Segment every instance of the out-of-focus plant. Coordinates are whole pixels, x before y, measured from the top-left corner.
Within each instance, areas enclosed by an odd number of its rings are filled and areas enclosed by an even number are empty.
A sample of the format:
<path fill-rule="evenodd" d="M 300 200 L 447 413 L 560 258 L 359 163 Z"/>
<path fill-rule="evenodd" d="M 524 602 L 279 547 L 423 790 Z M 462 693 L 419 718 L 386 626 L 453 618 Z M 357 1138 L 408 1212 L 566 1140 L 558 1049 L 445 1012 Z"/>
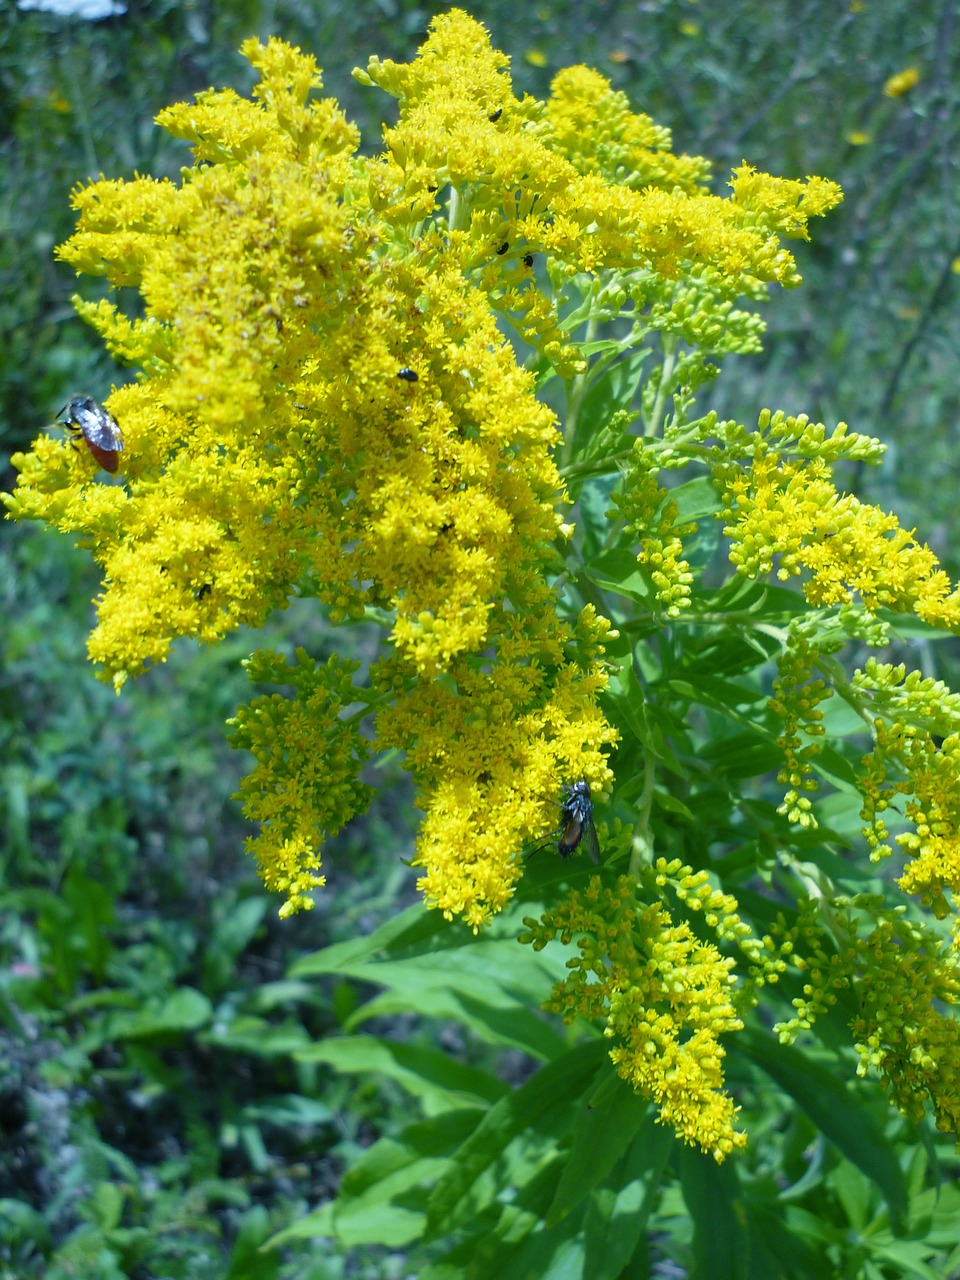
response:
<path fill-rule="evenodd" d="M 659 1186 L 669 1166 L 694 1222 L 693 1240 L 656 1225 L 695 1274 L 746 1274 L 747 1256 L 782 1258 L 783 1274 L 810 1274 L 804 1223 L 779 1221 L 780 1188 L 763 1174 L 773 1156 L 822 1196 L 824 1242 L 844 1192 L 781 1139 L 790 1098 L 884 1201 L 894 1232 L 916 1232 L 905 1176 L 870 1096 L 843 1076 L 877 1078 L 906 1118 L 957 1135 L 957 969 L 952 930 L 960 856 L 960 708 L 946 686 L 873 655 L 906 636 L 958 630 L 960 599 L 930 551 L 888 514 L 836 488 L 837 462 L 876 463 L 884 448 L 869 436 L 764 409 L 750 426 L 696 409 L 723 356 L 758 352 L 764 326 L 754 310 L 772 286 L 800 283 L 788 241 L 841 199 L 833 182 L 779 180 L 741 164 L 724 199 L 709 192 L 707 162 L 672 152 L 669 135 L 586 67 L 560 72 L 546 101 L 514 96 L 506 64 L 475 20 L 456 10 L 440 18 L 411 64 L 372 61 L 358 79 L 395 97 L 400 118 L 371 159 L 335 102 L 310 97 L 321 81 L 313 59 L 277 40 L 243 46 L 261 77 L 251 100 L 213 90 L 161 113 L 160 122 L 195 151 L 182 180 L 100 181 L 75 192 L 80 225 L 60 254 L 80 271 L 141 292 L 143 313 L 129 316 L 115 301 L 76 302 L 114 357 L 140 372 L 107 401 L 126 439 L 117 480 L 105 482 L 85 444 L 44 434 L 24 456 L 9 511 L 76 534 L 105 572 L 89 653 L 118 690 L 184 635 L 212 644 L 301 596 L 337 625 L 378 623 L 384 642 L 376 662 L 259 651 L 248 665 L 262 692 L 233 721 L 233 740 L 256 760 L 242 789 L 262 876 L 292 914 L 323 887 L 319 846 L 370 802 L 361 770 L 373 753 L 402 752 L 424 814 L 414 860 L 428 913 L 303 962 L 299 973 L 337 972 L 388 987 L 355 1016 L 402 1010 L 460 1019 L 490 1043 L 520 1048 L 547 1064 L 520 1090 L 436 1055 L 364 1038 L 318 1045 L 301 1056 L 395 1076 L 423 1103 L 425 1120 L 374 1150 L 346 1180 L 337 1204 L 298 1229 L 393 1245 L 460 1238 L 424 1275 L 547 1274 L 551 1258 L 578 1258 L 576 1274 L 615 1276 L 647 1254 L 645 1223 L 667 1223 L 678 1207 Z M 602 865 L 594 875 L 532 850 L 553 832 L 566 783 L 560 853 L 579 846 L 598 804 Z M 541 1021 L 539 1002 L 584 1031 L 571 1045 Z M 749 1101 L 765 1079 L 777 1102 L 766 1113 Z M 727 1272 L 717 1271 L 716 1223 L 727 1233 Z"/>

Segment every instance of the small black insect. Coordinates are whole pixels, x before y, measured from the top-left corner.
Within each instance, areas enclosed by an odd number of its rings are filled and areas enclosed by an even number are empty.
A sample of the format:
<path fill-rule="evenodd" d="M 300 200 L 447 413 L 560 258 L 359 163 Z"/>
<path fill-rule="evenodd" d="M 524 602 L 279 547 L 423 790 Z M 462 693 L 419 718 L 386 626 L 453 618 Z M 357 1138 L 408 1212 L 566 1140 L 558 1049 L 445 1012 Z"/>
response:
<path fill-rule="evenodd" d="M 419 375 L 412 369 L 408 367 L 404 367 L 399 370 L 397 376 L 402 379 L 411 383 L 419 381 Z"/>
<path fill-rule="evenodd" d="M 532 269 L 534 264 L 534 256 L 531 252 L 523 256 L 523 264 L 528 269 Z"/>
<path fill-rule="evenodd" d="M 503 107 L 500 107 L 487 117 L 492 124 L 498 121 L 502 115 L 503 111 Z"/>
<path fill-rule="evenodd" d="M 508 252 L 509 248 L 509 241 L 504 241 L 496 251 L 497 256 L 502 256 Z"/>
<path fill-rule="evenodd" d="M 589 784 L 584 779 L 566 787 L 566 796 L 561 809 L 562 830 L 557 843 L 557 852 L 562 857 L 567 857 L 583 843 L 588 854 L 596 864 L 600 861 L 599 843 L 593 821 L 593 808 Z"/>
<path fill-rule="evenodd" d="M 111 473 L 116 473 L 119 465 L 119 454 L 124 448 L 123 436 L 115 419 L 107 410 L 91 397 L 80 395 L 71 398 L 56 415 L 76 438 L 82 436 L 92 455 L 103 469 Z M 77 448 L 76 439 L 70 442 Z"/>

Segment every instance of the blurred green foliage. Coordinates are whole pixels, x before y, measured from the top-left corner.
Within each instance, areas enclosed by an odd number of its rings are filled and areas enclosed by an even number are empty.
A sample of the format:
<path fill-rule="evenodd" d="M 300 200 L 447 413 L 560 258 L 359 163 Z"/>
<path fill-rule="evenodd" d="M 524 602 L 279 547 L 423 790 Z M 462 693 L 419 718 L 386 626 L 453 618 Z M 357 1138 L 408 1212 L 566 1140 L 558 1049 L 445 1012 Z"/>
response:
<path fill-rule="evenodd" d="M 281 927 L 240 850 L 245 829 L 230 797 L 245 766 L 223 743 L 223 722 L 248 694 L 239 661 L 252 645 L 242 634 L 211 652 L 181 648 L 168 665 L 119 698 L 94 680 L 83 656 L 95 579 L 84 556 L 59 539 L 4 526 L 0 590 L 6 620 L 0 680 L 0 1092 L 0 1277 L 326 1277 L 403 1275 L 404 1253 L 356 1250 L 348 1262 L 317 1242 L 292 1238 L 281 1253 L 258 1253 L 262 1241 L 329 1197 L 341 1170 L 376 1139 L 402 1131 L 404 1105 L 379 1057 L 382 1088 L 351 1086 L 296 1051 L 344 1024 L 367 996 L 350 974 L 319 984 L 285 976 L 296 955 L 370 932 L 412 894 L 412 879 L 395 858 L 412 821 L 402 800 L 377 808 L 330 852 L 331 887 L 315 913 Z M 740 160 L 792 177 L 821 173 L 842 183 L 847 201 L 800 256 L 805 287 L 776 303 L 764 357 L 733 362 L 716 386 L 716 409 L 750 423 L 764 404 L 847 422 L 893 446 L 881 472 L 853 477 L 866 499 L 897 508 L 957 573 L 957 385 L 959 229 L 955 215 L 960 44 L 949 0 L 905 0 L 837 6 L 825 0 L 671 0 L 513 5 L 494 0 L 466 5 L 511 55 L 518 87 L 543 95 L 555 70 L 576 61 L 594 65 L 674 134 L 678 148 L 712 158 L 719 183 Z M 317 54 L 331 92 L 377 146 L 382 98 L 359 89 L 349 72 L 371 56 L 409 58 L 441 4 L 361 0 L 347 7 L 326 0 L 132 0 L 123 14 L 97 22 L 5 6 L 0 17 L 0 451 L 22 449 L 75 391 L 102 397 L 125 372 L 113 368 L 69 306 L 76 282 L 51 252 L 72 230 L 69 190 L 92 176 L 175 175 L 186 154 L 151 122 L 158 109 L 212 84 L 249 88 L 249 68 L 235 52 L 244 36 L 277 34 Z M 841 1237 L 887 1229 L 853 1165 L 828 1155 L 823 1210 L 849 1274 L 861 1274 Z M 333 648 L 319 625 L 291 611 L 268 643 Z M 785 1131 L 784 1167 L 791 1167 L 813 1131 L 800 1119 Z M 915 65 L 920 82 L 901 98 L 883 95 L 888 77 Z M 388 764 L 376 780 L 381 795 L 405 795 Z M 475 1034 L 470 1052 L 485 1073 L 494 1059 Z M 411 1018 L 403 1039 L 431 1050 Z M 933 1203 L 914 1198 L 912 1213 L 933 1213 Z"/>

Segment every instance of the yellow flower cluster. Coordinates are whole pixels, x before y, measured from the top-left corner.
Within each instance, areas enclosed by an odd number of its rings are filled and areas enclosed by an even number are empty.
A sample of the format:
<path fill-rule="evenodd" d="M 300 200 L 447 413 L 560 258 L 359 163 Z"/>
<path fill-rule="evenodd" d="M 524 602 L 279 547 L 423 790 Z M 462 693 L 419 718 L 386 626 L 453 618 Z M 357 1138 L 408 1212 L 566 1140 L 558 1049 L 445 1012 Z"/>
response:
<path fill-rule="evenodd" d="M 605 1035 L 615 1042 L 609 1053 L 619 1075 L 658 1106 L 660 1122 L 673 1128 L 684 1141 L 714 1155 L 718 1162 L 745 1145 L 746 1135 L 735 1128 L 737 1109 L 724 1089 L 720 1036 L 743 1027 L 732 1002 L 734 960 L 722 956 L 715 945 L 699 940 L 685 921 L 675 924 L 663 903 L 642 904 L 631 878 L 624 876 L 608 887 L 593 876 L 585 892 L 572 892 L 564 903 L 538 920 L 524 920 L 529 931 L 520 939 L 541 949 L 556 936 L 568 945 L 575 937 L 580 955 L 568 961 L 569 976 L 556 985 L 546 1007 L 569 1022 L 580 1016 L 605 1022 Z M 711 897 L 708 886 L 697 881 L 704 904 Z M 678 868 L 661 869 L 664 879 Z"/>
<path fill-rule="evenodd" d="M 792 1043 L 801 1030 L 809 1029 L 820 1015 L 837 1004 L 840 991 L 854 989 L 857 1009 L 849 1024 L 859 1058 L 858 1075 L 877 1071 L 897 1107 L 914 1122 L 920 1121 L 929 1100 L 939 1129 L 954 1134 L 960 1131 L 960 1025 L 950 1011 L 960 1003 L 960 955 L 931 932 L 905 919 L 902 908 L 888 910 L 878 896 L 863 894 L 852 898 L 810 899 L 803 903 L 795 926 L 783 933 L 782 952 L 803 976 L 802 995 L 795 998 L 796 1017 L 773 1028 L 783 1043 Z"/>
<path fill-rule="evenodd" d="M 903 892 L 914 894 L 941 919 L 960 898 L 960 698 L 939 681 L 871 660 L 854 678 L 853 688 L 867 699 L 867 705 L 874 713 L 874 749 L 864 758 L 861 786 L 864 796 L 862 815 L 868 823 L 865 833 L 875 859 L 891 853 L 887 829 L 881 816 L 896 796 L 906 796 L 905 815 L 913 828 L 896 836 L 896 843 L 911 856 L 898 883 Z"/>
<path fill-rule="evenodd" d="M 812 605 L 827 607 L 845 604 L 857 597 L 869 613 L 884 608 L 900 613 L 912 613 L 933 626 L 960 628 L 960 592 L 956 591 L 931 550 L 901 527 L 896 517 L 835 489 L 829 462 L 822 456 L 806 460 L 787 460 L 774 451 L 760 451 L 749 469 L 725 475 L 725 532 L 732 542 L 730 559 L 744 576 L 768 575 L 774 571 L 781 580 L 803 576 L 803 594 Z"/>
<path fill-rule="evenodd" d="M 791 238 L 809 239 L 808 223 L 811 218 L 822 216 L 836 206 L 841 197 L 838 185 L 827 179 L 813 176 L 803 180 L 787 179 L 762 173 L 745 164 L 733 172 L 730 184 L 736 203 L 751 216 L 744 222 L 768 231 L 773 231 Z"/>
<path fill-rule="evenodd" d="M 696 532 L 696 524 L 680 524 L 678 504 L 660 484 L 657 477 L 661 459 L 641 440 L 637 440 L 634 445 L 623 493 L 614 496 L 614 500 L 621 509 L 629 527 L 639 538 L 638 562 L 650 576 L 656 598 L 667 618 L 676 618 L 690 606 L 691 586 L 694 580 L 689 564 L 683 556 L 683 539 Z"/>
<path fill-rule="evenodd" d="M 377 673 L 390 699 L 377 718 L 378 745 L 402 747 L 426 795 L 420 802 L 425 811 L 414 864 L 425 871 L 418 884 L 428 903 L 450 916 L 459 915 L 476 930 L 505 905 L 522 870 L 520 851 L 557 822 L 558 778 L 586 779 L 594 790 L 606 789 L 613 777 L 601 748 L 616 738 L 597 706 L 597 695 L 608 679 L 600 658 L 610 624 L 587 605 L 572 628 L 557 619 L 546 584 L 527 583 L 528 599 L 543 603 L 522 617 L 504 606 L 491 617 L 491 634 L 499 659 L 486 670 L 461 659 L 450 665 L 446 680 L 403 685 L 399 664 L 382 664 Z"/>
<path fill-rule="evenodd" d="M 242 46 L 260 77 L 250 99 L 212 90 L 161 112 L 158 123 L 193 146 L 194 162 L 180 180 L 97 181 L 74 193 L 79 226 L 59 254 L 79 271 L 140 292 L 143 312 L 131 319 L 112 298 L 77 305 L 115 357 L 140 371 L 106 401 L 126 437 L 118 478 L 105 484 L 90 453 L 47 435 L 14 461 L 21 474 L 9 510 L 75 534 L 102 565 L 105 582 L 88 651 L 117 687 L 166 655 L 178 635 L 213 643 L 240 625 L 257 627 L 294 595 L 317 597 L 335 622 L 371 618 L 389 627 L 394 655 L 371 669 L 372 687 L 349 691 L 344 671 L 253 662 L 250 674 L 269 684 L 294 671 L 291 696 L 265 695 L 238 718 L 237 740 L 258 758 L 243 795 L 247 811 L 263 824 L 255 848 L 265 879 L 300 907 L 321 879 L 316 843 L 365 802 L 355 776 L 364 750 L 342 712 L 352 701 L 378 715 L 372 747 L 404 750 L 425 816 L 415 860 L 428 902 L 479 927 L 508 899 L 521 872 L 520 849 L 554 825 L 561 783 L 584 779 L 601 793 L 611 780 L 605 753 L 616 736 L 598 708 L 608 623 L 590 608 L 564 623 L 548 575 L 557 569 L 565 494 L 553 456 L 559 426 L 498 326 L 505 313 L 561 377 L 586 366 L 560 318 L 568 282 L 593 281 L 615 309 L 629 296 L 668 330 L 719 346 L 756 343 L 757 322 L 732 308 L 732 298 L 799 279 L 779 237 L 804 235 L 806 221 L 840 199 L 833 183 L 788 183 L 739 169 L 729 200 L 708 193 L 705 162 L 672 154 L 669 135 L 584 67 L 559 74 L 547 103 L 514 96 L 504 57 L 469 15 L 456 9 L 438 18 L 411 64 L 373 61 L 357 78 L 397 97 L 400 116 L 376 158 L 357 155 L 358 133 L 321 89 L 315 60 L 278 40 Z M 683 608 L 686 571 L 668 503 L 645 551 L 668 612 Z M 317 760 L 327 754 L 337 765 L 325 791 Z"/>
<path fill-rule="evenodd" d="M 551 147 L 567 157 L 580 174 L 596 174 L 613 183 L 638 190 L 654 187 L 694 194 L 710 180 L 710 164 L 704 158 L 673 154 L 670 130 L 655 123 L 648 115 L 632 113 L 626 94 L 613 89 L 606 78 L 589 67 L 577 66 L 560 71 L 555 78 L 544 116 Z"/>
<path fill-rule="evenodd" d="M 260 651 L 246 663 L 252 680 L 294 688 L 295 698 L 275 693 L 257 697 L 231 721 L 233 746 L 250 751 L 258 762 L 241 787 L 245 815 L 261 824 L 260 834 L 247 844 L 257 858 L 265 886 L 286 896 L 281 916 L 312 906 L 309 891 L 324 884 L 318 851 L 324 840 L 367 805 L 371 792 L 357 777 L 369 753 L 369 742 L 361 735 L 358 717 L 344 714 L 356 695 L 351 679 L 358 665 L 333 657 L 320 666 L 301 647 L 293 664 L 278 654 Z"/>
<path fill-rule="evenodd" d="M 960 1041 L 955 1010 L 960 1003 L 960 957 L 954 947 L 947 952 L 931 937 L 899 916 L 881 920 L 867 939 L 858 942 L 856 990 L 859 1008 L 851 1026 L 860 1060 L 857 1072 L 878 1071 L 897 1107 L 914 1122 L 919 1122 L 929 1099 L 938 1129 L 953 1135 L 960 1133 Z"/>
<path fill-rule="evenodd" d="M 817 826 L 809 796 L 801 793 L 816 791 L 817 784 L 812 775 L 812 762 L 820 749 L 819 739 L 823 736 L 823 713 L 818 706 L 833 694 L 823 679 L 813 678 L 813 668 L 820 651 L 803 632 L 802 625 L 791 629 L 786 646 L 778 658 L 778 672 L 768 704 L 769 708 L 783 723 L 783 731 L 777 739 L 777 746 L 784 752 L 785 760 L 776 780 L 789 788 L 777 810 L 792 823 L 811 829 Z M 813 740 L 804 742 L 804 735 Z"/>
<path fill-rule="evenodd" d="M 505 56 L 491 49 L 481 28 L 462 11 L 454 10 L 433 22 L 430 38 L 410 65 L 372 59 L 358 80 L 378 86 L 398 99 L 401 120 L 385 133 L 386 149 L 378 175 L 378 207 L 394 226 L 412 232 L 435 206 L 435 192 L 449 183 L 455 192 L 450 221 L 455 233 L 444 249 L 479 270 L 478 282 L 499 310 L 520 317 L 520 334 L 563 376 L 583 370 L 583 363 L 560 323 L 557 299 L 543 291 L 528 264 L 546 254 L 552 279 L 558 286 L 578 273 L 643 272 L 647 291 L 657 278 L 674 282 L 704 275 L 712 293 L 728 297 L 754 293 L 771 281 L 788 287 L 800 282 L 792 256 L 780 244 L 778 233 L 802 237 L 807 221 L 841 200 L 837 185 L 817 178 L 792 183 L 743 169 L 733 177 L 733 199 L 720 199 L 702 186 L 710 171 L 702 160 L 670 153 L 668 132 L 629 110 L 625 99 L 599 73 L 578 66 L 558 74 L 547 103 L 512 96 Z"/>

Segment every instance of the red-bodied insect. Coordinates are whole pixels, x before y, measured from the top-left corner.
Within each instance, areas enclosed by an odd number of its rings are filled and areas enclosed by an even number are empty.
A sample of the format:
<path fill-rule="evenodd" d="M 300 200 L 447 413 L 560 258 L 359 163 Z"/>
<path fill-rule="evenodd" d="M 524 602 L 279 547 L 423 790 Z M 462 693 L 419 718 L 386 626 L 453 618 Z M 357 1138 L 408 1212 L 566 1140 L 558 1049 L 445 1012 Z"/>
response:
<path fill-rule="evenodd" d="M 70 442 L 77 448 L 76 439 L 82 436 L 91 453 L 100 466 L 109 473 L 116 473 L 119 465 L 119 454 L 124 448 L 123 436 L 116 420 L 106 409 L 91 397 L 80 395 L 71 398 L 56 415 L 75 438 Z"/>

